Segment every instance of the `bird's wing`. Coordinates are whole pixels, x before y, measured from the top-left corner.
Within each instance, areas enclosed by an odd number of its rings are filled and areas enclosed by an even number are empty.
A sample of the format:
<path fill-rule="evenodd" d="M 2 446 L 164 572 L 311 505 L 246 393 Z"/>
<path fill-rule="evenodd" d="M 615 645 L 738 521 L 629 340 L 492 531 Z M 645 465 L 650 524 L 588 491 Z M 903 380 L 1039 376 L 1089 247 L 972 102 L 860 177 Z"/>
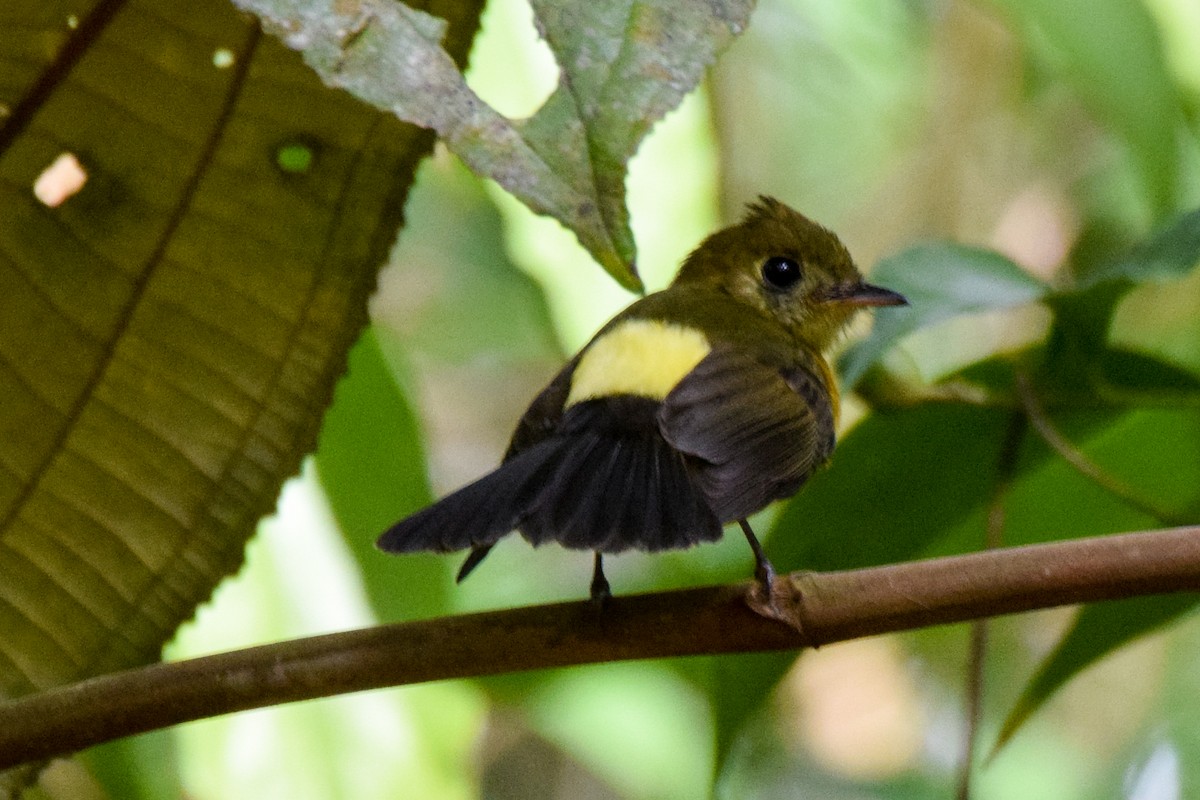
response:
<path fill-rule="evenodd" d="M 766 506 L 769 502 L 792 495 L 832 450 L 833 425 L 827 390 L 823 391 L 813 374 L 799 366 L 783 373 L 727 345 L 718 345 L 665 397 L 658 415 L 663 437 L 675 448 L 692 457 L 696 479 L 714 512 L 723 521 L 742 519 Z"/>
<path fill-rule="evenodd" d="M 652 551 L 680 548 L 720 538 L 722 529 L 690 475 L 683 457 L 663 440 L 656 427 L 657 400 L 624 395 L 585 401 L 571 406 L 564 415 L 560 437 L 571 444 L 562 450 L 553 474 L 529 504 L 529 513 L 518 525 L 523 536 L 535 545 L 554 540 L 565 547 L 611 553 L 634 549 Z"/>

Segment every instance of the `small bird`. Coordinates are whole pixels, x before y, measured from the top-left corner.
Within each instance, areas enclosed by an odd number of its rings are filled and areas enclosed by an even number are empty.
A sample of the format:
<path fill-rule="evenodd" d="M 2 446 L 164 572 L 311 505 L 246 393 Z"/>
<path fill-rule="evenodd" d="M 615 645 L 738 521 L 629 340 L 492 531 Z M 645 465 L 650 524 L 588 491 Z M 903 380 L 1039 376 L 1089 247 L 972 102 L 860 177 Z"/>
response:
<path fill-rule="evenodd" d="M 611 594 L 602 566 L 603 554 L 683 548 L 722 537 L 723 525 L 737 520 L 754 553 L 757 577 L 769 598 L 774 572 L 746 518 L 774 501 L 792 496 L 833 453 L 839 394 L 824 352 L 860 308 L 907 304 L 903 295 L 866 283 L 836 235 L 773 198 L 759 197 L 739 223 L 710 235 L 687 257 L 670 287 L 637 300 L 605 325 L 532 401 L 516 428 L 500 467 L 393 526 L 378 539 L 378 548 L 393 553 L 471 549 L 456 578 L 463 581 L 502 537 L 515 530 L 535 546 L 553 541 L 567 548 L 594 551 L 591 597 L 601 602 Z"/>

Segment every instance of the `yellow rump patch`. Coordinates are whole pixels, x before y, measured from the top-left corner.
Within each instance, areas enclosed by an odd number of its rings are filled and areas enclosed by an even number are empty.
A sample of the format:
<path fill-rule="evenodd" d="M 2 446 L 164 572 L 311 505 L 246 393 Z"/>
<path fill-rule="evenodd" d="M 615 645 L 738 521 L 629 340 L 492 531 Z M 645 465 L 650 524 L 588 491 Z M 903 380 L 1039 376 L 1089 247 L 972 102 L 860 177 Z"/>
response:
<path fill-rule="evenodd" d="M 570 390 L 565 406 L 570 406 L 581 401 L 621 394 L 628 394 L 662 400 L 712 349 L 703 333 L 691 328 L 653 320 L 633 319 L 620 324 L 592 343 L 583 354 L 573 373 Z"/>

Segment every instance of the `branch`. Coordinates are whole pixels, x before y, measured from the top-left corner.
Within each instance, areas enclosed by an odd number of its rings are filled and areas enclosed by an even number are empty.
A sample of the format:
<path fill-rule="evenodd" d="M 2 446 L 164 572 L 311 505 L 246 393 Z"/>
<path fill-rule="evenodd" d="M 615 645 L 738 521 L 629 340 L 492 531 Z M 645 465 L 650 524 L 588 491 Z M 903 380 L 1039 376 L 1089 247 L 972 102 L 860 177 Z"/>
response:
<path fill-rule="evenodd" d="M 866 636 L 1067 604 L 1200 589 L 1200 527 L 1186 527 L 1015 548 L 845 572 L 793 574 L 777 581 L 774 605 L 787 624 L 750 611 L 748 583 L 612 599 L 601 611 L 587 601 L 498 611 L 376 627 L 284 642 L 178 662 L 157 664 L 95 678 L 0 704 L 0 768 L 65 754 L 124 736 L 230 712 L 381 687 L 553 667 L 644 658 L 794 649 Z"/>

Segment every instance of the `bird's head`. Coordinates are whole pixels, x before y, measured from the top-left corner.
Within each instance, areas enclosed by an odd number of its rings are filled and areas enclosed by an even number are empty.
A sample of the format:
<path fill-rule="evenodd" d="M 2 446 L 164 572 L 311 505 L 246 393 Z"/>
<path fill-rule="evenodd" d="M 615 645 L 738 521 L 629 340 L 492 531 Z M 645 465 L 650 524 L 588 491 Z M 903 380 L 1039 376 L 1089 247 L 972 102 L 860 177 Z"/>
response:
<path fill-rule="evenodd" d="M 763 197 L 749 206 L 743 221 L 710 235 L 686 258 L 674 285 L 700 285 L 721 290 L 779 322 L 800 340 L 821 351 L 828 347 L 857 311 L 865 307 L 906 304 L 903 295 L 865 283 L 844 245 L 836 235 L 773 198 Z"/>

